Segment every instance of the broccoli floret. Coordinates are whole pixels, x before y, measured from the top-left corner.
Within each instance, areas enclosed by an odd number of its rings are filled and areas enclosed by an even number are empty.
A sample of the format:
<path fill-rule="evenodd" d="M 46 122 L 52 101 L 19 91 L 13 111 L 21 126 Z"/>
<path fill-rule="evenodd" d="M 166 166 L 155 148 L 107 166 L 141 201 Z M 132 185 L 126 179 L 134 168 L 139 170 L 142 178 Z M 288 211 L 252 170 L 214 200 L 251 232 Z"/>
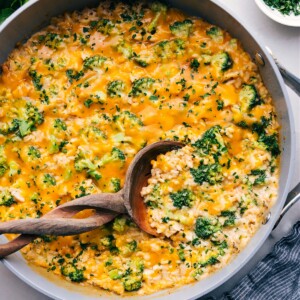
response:
<path fill-rule="evenodd" d="M 173 206 L 174 206 L 181 209 L 183 206 L 190 207 L 191 207 L 192 197 L 192 193 L 191 191 L 187 189 L 184 189 L 177 192 L 171 193 L 170 194 L 170 198 L 171 198 L 173 202 Z"/>
<path fill-rule="evenodd" d="M 137 242 L 134 240 L 130 242 L 127 244 L 128 249 L 132 252 L 136 251 L 137 247 Z"/>
<path fill-rule="evenodd" d="M 178 256 L 181 261 L 185 261 L 186 260 L 184 250 L 183 249 L 179 249 L 178 252 Z"/>
<path fill-rule="evenodd" d="M 51 185 L 54 186 L 56 185 L 56 180 L 54 176 L 50 174 L 48 174 L 48 173 L 44 175 L 44 177 L 43 181 L 46 185 L 51 186 Z"/>
<path fill-rule="evenodd" d="M 117 254 L 119 253 L 119 249 L 116 246 L 116 241 L 113 235 L 109 235 L 103 238 L 101 238 L 100 242 L 101 242 L 103 246 L 105 246 L 109 250 L 111 254 Z"/>
<path fill-rule="evenodd" d="M 261 185 L 265 183 L 266 175 L 266 170 L 258 169 L 254 169 L 256 170 L 251 170 L 251 174 L 249 175 L 257 177 L 254 180 L 253 184 L 254 186 Z"/>
<path fill-rule="evenodd" d="M 185 21 L 177 21 L 169 26 L 172 33 L 173 34 L 178 37 L 185 38 L 189 37 L 190 34 L 193 26 L 193 22 L 191 20 L 187 19 L 183 20 Z"/>
<path fill-rule="evenodd" d="M 198 72 L 198 69 L 200 65 L 199 61 L 195 58 L 190 62 L 190 67 L 194 72 Z"/>
<path fill-rule="evenodd" d="M 13 196 L 12 195 L 8 190 L 4 190 L 0 191 L 0 206 L 4 206 L 9 207 L 13 204 L 16 203 Z"/>
<path fill-rule="evenodd" d="M 4 145 L 0 145 L 0 176 L 3 176 L 8 168 L 6 155 L 5 154 L 4 149 Z"/>
<path fill-rule="evenodd" d="M 103 64 L 107 59 L 104 57 L 99 55 L 95 55 L 95 56 L 88 57 L 84 59 L 83 64 L 83 68 L 87 70 L 93 70 L 94 68 L 98 68 L 102 66 Z"/>
<path fill-rule="evenodd" d="M 151 88 L 155 81 L 154 79 L 146 77 L 135 80 L 133 83 L 132 88 L 132 89 L 129 94 L 130 97 L 136 97 L 142 95 L 147 95 L 148 92 L 150 88 Z"/>
<path fill-rule="evenodd" d="M 225 221 L 223 226 L 231 226 L 235 224 L 236 217 L 235 215 L 235 211 L 231 211 L 227 210 L 226 211 L 222 211 L 221 213 L 221 217 L 226 217 L 227 219 Z"/>
<path fill-rule="evenodd" d="M 36 147 L 32 146 L 30 146 L 27 153 L 29 156 L 35 159 L 39 158 L 41 157 L 41 153 L 40 152 Z"/>
<path fill-rule="evenodd" d="M 218 42 L 222 42 L 223 40 L 223 33 L 221 29 L 215 26 L 213 26 L 206 30 L 206 34 L 212 38 L 214 40 Z"/>
<path fill-rule="evenodd" d="M 116 80 L 108 83 L 107 88 L 107 94 L 111 97 L 121 97 L 121 92 L 124 90 L 125 86 L 124 82 L 121 80 Z"/>
<path fill-rule="evenodd" d="M 202 267 L 206 267 L 210 265 L 214 265 L 220 262 L 218 259 L 216 255 L 214 255 L 212 256 L 204 262 L 202 263 L 200 263 L 198 264 Z"/>
<path fill-rule="evenodd" d="M 67 277 L 73 282 L 81 282 L 85 280 L 84 273 L 84 269 L 79 269 L 73 264 L 68 264 L 62 267 L 61 268 L 61 273 L 62 275 Z"/>
<path fill-rule="evenodd" d="M 119 178 L 112 178 L 110 181 L 111 189 L 113 192 L 117 192 L 121 190 L 121 182 Z"/>
<path fill-rule="evenodd" d="M 119 149 L 115 147 L 114 146 L 110 154 L 105 154 L 97 163 L 98 166 L 101 167 L 107 164 L 108 163 L 116 161 L 120 162 L 122 166 L 124 165 L 126 158 L 125 154 Z"/>
<path fill-rule="evenodd" d="M 221 174 L 222 169 L 221 165 L 218 163 L 213 163 L 215 164 L 210 164 L 204 165 L 206 164 L 201 164 L 197 169 L 191 168 L 190 171 L 193 177 L 195 182 L 201 185 L 205 182 L 206 182 L 211 185 L 214 185 L 221 182 L 223 180 L 222 173 Z"/>
<path fill-rule="evenodd" d="M 227 52 L 223 52 L 213 56 L 211 62 L 214 67 L 219 71 L 217 72 L 222 72 L 226 71 L 231 68 L 232 68 L 233 64 L 233 61 L 230 56 Z"/>
<path fill-rule="evenodd" d="M 221 134 L 221 126 L 217 125 L 216 125 L 207 130 L 203 135 L 201 139 L 197 140 L 192 146 L 196 148 L 200 151 L 200 154 L 207 155 L 211 154 L 215 149 L 218 153 L 225 152 L 227 149 L 224 143 L 224 141 Z"/>
<path fill-rule="evenodd" d="M 68 69 L 67 71 L 66 69 L 66 75 L 70 83 L 72 84 L 74 80 L 76 81 L 80 80 L 81 77 L 83 77 L 84 73 L 81 69 L 81 71 L 77 71 L 72 69 Z"/>
<path fill-rule="evenodd" d="M 154 34 L 155 33 L 158 21 L 161 16 L 165 17 L 166 15 L 167 10 L 167 6 L 166 5 L 159 2 L 152 2 L 150 6 L 151 10 L 155 13 L 155 15 L 153 19 L 149 25 L 148 28 L 148 32 L 151 32 L 149 33 Z"/>
<path fill-rule="evenodd" d="M 162 41 L 156 45 L 154 49 L 157 56 L 163 60 L 168 60 L 184 54 L 185 50 L 185 42 L 181 39 L 174 39 L 176 40 L 166 41 Z"/>
<path fill-rule="evenodd" d="M 48 47 L 52 49 L 58 49 L 62 42 L 62 39 L 59 34 L 50 32 L 45 35 L 42 35 L 38 36 L 38 39 L 40 43 L 42 43 Z"/>
<path fill-rule="evenodd" d="M 36 70 L 29 70 L 29 76 L 31 77 L 32 81 L 32 82 L 34 86 L 37 91 L 41 91 L 41 90 L 43 86 L 41 83 L 42 75 L 39 75 Z"/>
<path fill-rule="evenodd" d="M 262 143 L 266 149 L 268 151 L 273 155 L 271 156 L 277 157 L 281 152 L 278 142 L 278 137 L 276 133 L 275 133 L 271 135 L 269 135 L 263 134 L 259 136 L 258 142 Z"/>
<path fill-rule="evenodd" d="M 97 169 L 97 165 L 92 162 L 92 161 L 86 158 L 85 157 L 82 152 L 79 152 L 75 158 L 74 164 L 76 171 L 81 172 L 81 171 L 86 170 L 88 175 L 97 180 L 100 180 L 102 176 L 101 175 L 100 173 L 96 171 Z"/>
<path fill-rule="evenodd" d="M 128 111 L 122 111 L 122 112 L 113 116 L 113 122 L 116 124 L 120 131 L 124 132 L 125 130 L 125 128 L 137 128 L 144 125 L 143 124 L 143 123 L 135 114 Z"/>
<path fill-rule="evenodd" d="M 63 120 L 59 119 L 55 119 L 54 124 L 54 128 L 56 128 L 60 130 L 65 131 L 67 130 L 67 126 L 65 122 Z"/>
<path fill-rule="evenodd" d="M 241 108 L 243 112 L 248 112 L 252 110 L 255 107 L 259 105 L 263 104 L 263 100 L 260 97 L 254 85 L 249 85 L 245 84 L 242 88 L 239 94 L 239 99 L 241 104 Z"/>
<path fill-rule="evenodd" d="M 129 292 L 139 290 L 141 288 L 142 284 L 142 280 L 137 276 L 130 276 L 125 279 L 123 283 L 124 287 L 125 290 Z"/>
<path fill-rule="evenodd" d="M 11 161 L 9 164 L 9 176 L 13 176 L 17 174 L 20 174 L 21 171 L 19 166 L 15 161 Z"/>
<path fill-rule="evenodd" d="M 119 233 L 123 233 L 126 229 L 127 227 L 126 223 L 126 218 L 122 217 L 118 217 L 114 219 L 113 225 L 113 229 Z"/>
<path fill-rule="evenodd" d="M 100 19 L 97 21 L 91 21 L 90 23 L 90 27 L 92 30 L 94 29 L 103 34 L 108 35 L 111 33 L 115 26 L 113 22 L 111 20 L 107 19 Z"/>
<path fill-rule="evenodd" d="M 207 239 L 213 235 L 215 233 L 220 230 L 220 225 L 216 222 L 208 218 L 202 217 L 200 217 L 196 219 L 195 232 L 198 237 L 203 239 Z"/>
<path fill-rule="evenodd" d="M 123 274 L 121 270 L 118 269 L 114 269 L 108 272 L 109 277 L 113 280 L 121 279 L 123 276 Z"/>

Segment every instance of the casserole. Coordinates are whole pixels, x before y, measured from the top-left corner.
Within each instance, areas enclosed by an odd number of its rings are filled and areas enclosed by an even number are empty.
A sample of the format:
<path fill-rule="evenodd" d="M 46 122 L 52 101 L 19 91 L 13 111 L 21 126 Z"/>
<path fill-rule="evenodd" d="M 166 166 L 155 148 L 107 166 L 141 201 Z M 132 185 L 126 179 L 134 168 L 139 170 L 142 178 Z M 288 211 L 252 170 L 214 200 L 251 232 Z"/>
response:
<path fill-rule="evenodd" d="M 201 282 L 191 287 L 186 287 L 174 292 L 179 296 L 188 295 L 187 299 L 202 295 L 221 281 L 226 279 L 226 277 L 231 275 L 236 269 L 246 262 L 249 257 L 259 246 L 270 231 L 272 226 L 279 212 L 285 198 L 288 185 L 290 170 L 291 160 L 293 156 L 290 146 L 293 145 L 291 125 L 287 117 L 287 121 L 284 117 L 288 116 L 287 108 L 284 101 L 284 96 L 279 85 L 282 84 L 278 78 L 278 74 L 275 71 L 274 78 L 269 77 L 265 78 L 265 82 L 269 89 L 274 99 L 277 110 L 282 114 L 278 116 L 282 126 L 281 134 L 285 139 L 281 141 L 284 148 L 282 160 L 282 168 L 280 194 L 280 199 L 272 210 L 273 214 L 268 225 L 260 230 L 248 247 L 232 264 L 217 274 L 209 278 L 210 280 Z M 251 55 L 260 50 L 259 46 L 252 40 L 246 42 L 247 34 L 240 36 L 243 32 L 243 30 L 237 26 L 234 20 L 226 16 L 227 24 L 222 24 L 223 21 L 221 11 L 215 7 L 214 15 L 215 19 L 208 20 L 215 23 L 228 30 L 235 36 L 239 38 L 244 44 L 249 46 L 248 51 Z M 264 72 L 273 73 L 272 68 L 266 59 L 266 65 L 261 71 L 264 78 Z M 203 7 L 199 7 L 204 13 L 206 9 L 212 11 L 211 2 L 204 2 Z M 44 11 L 47 4 L 51 5 L 46 1 L 42 1 L 32 5 L 31 11 L 34 13 L 34 9 L 39 3 L 43 3 Z M 3 40 L 2 44 L 8 45 L 5 35 L 7 27 L 5 27 L 3 31 Z M 203 15 L 208 19 L 210 14 L 208 13 Z M 29 10 L 25 10 L 25 14 L 29 12 Z M 188 288 L 188 294 L 184 291 Z M 66 294 L 63 298 L 69 298 Z M 6 51 L 10 51 L 9 46 Z M 77 7 L 72 7 L 72 9 L 79 8 Z M 230 27 L 234 26 L 236 30 Z M 208 289 L 204 289 L 205 285 Z M 193 14 L 196 12 L 195 8 Z M 34 21 L 31 17 L 30 20 Z"/>

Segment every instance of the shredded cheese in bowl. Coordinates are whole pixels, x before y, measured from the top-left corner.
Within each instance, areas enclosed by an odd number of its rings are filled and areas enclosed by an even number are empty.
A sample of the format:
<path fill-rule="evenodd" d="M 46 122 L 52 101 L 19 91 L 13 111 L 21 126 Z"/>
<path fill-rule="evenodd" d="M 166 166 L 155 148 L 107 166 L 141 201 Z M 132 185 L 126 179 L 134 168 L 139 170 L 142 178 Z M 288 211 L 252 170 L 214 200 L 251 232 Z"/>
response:
<path fill-rule="evenodd" d="M 122 295 L 133 292 L 142 295 L 194 282 L 223 267 L 245 245 L 260 225 L 264 216 L 276 198 L 279 174 L 278 122 L 272 100 L 260 77 L 256 66 L 237 40 L 220 28 L 195 17 L 190 17 L 177 10 L 160 3 L 139 2 L 131 5 L 113 1 L 101 3 L 97 8 L 69 13 L 53 19 L 50 25 L 34 35 L 23 45 L 18 46 L 3 65 L 0 77 L 0 221 L 6 221 L 24 218 L 39 218 L 59 205 L 85 195 L 104 192 L 117 192 L 122 188 L 127 168 L 138 151 L 148 144 L 167 139 L 186 143 L 186 148 L 159 157 L 153 164 L 152 178 L 143 192 L 153 227 L 168 236 L 164 239 L 151 236 L 138 229 L 128 216 L 120 216 L 111 223 L 91 232 L 69 237 L 42 236 L 21 251 L 28 261 L 70 281 L 88 286 L 92 285 Z M 84 211 L 80 217 L 88 216 L 91 212 Z"/>

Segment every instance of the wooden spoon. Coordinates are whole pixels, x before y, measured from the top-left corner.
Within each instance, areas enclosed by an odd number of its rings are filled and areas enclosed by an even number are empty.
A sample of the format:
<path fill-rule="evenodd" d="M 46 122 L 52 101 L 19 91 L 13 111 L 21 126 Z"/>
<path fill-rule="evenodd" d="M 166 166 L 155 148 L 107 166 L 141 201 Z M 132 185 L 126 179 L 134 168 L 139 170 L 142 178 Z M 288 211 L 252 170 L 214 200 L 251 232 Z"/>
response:
<path fill-rule="evenodd" d="M 17 251 L 41 235 L 50 235 L 59 236 L 74 235 L 93 230 L 111 221 L 119 214 L 124 213 L 128 213 L 136 224 L 144 231 L 152 235 L 158 236 L 156 231 L 148 224 L 146 206 L 141 195 L 141 189 L 147 185 L 148 178 L 151 176 L 151 161 L 159 155 L 184 146 L 182 143 L 171 141 L 162 141 L 149 145 L 138 152 L 128 169 L 123 189 L 116 193 L 105 193 L 89 195 L 66 203 L 54 209 L 39 219 L 24 219 L 16 220 L 0 223 L 0 234 L 7 233 L 18 233 L 22 234 L 15 239 L 7 243 L 0 246 L 0 259 Z M 85 209 L 95 209 L 94 214 L 88 218 L 80 219 L 73 218 L 76 214 Z"/>

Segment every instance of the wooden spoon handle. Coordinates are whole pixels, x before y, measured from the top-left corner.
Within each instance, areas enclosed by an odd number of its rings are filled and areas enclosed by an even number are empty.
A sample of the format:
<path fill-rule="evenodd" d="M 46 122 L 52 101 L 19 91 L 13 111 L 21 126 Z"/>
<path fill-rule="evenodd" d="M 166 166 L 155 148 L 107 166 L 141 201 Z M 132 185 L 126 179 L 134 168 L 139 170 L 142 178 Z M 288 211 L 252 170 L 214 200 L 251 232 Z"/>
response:
<path fill-rule="evenodd" d="M 85 232 L 93 230 L 102 225 L 112 220 L 115 216 L 115 214 L 107 213 L 103 212 L 99 212 L 86 219 L 69 219 L 63 218 L 49 219 L 45 218 L 35 219 L 26 219 L 16 220 L 5 222 L 0 225 L 0 234 L 7 233 L 18 233 L 34 235 L 46 235 L 63 236 L 79 234 Z"/>

